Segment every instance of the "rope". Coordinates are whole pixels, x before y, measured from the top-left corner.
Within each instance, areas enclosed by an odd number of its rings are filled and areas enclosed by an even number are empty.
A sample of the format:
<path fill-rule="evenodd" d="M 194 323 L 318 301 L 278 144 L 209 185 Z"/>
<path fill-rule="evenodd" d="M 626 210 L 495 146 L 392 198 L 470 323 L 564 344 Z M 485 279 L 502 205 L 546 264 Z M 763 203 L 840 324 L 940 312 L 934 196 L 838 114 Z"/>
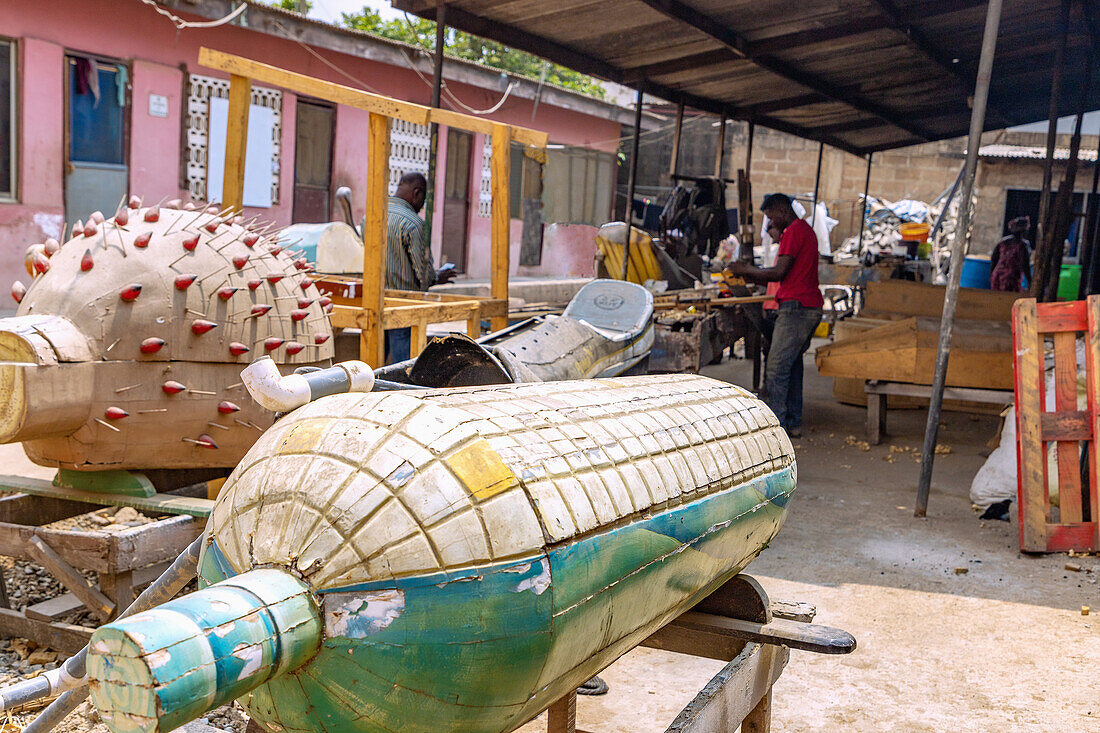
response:
<path fill-rule="evenodd" d="M 240 16 L 248 7 L 246 3 L 242 3 L 238 8 L 228 15 L 218 20 L 212 21 L 198 22 L 186 21 L 163 8 L 154 2 L 154 0 L 141 0 L 142 3 L 152 8 L 161 15 L 169 19 L 178 30 L 193 28 L 214 28 L 228 23 Z"/>

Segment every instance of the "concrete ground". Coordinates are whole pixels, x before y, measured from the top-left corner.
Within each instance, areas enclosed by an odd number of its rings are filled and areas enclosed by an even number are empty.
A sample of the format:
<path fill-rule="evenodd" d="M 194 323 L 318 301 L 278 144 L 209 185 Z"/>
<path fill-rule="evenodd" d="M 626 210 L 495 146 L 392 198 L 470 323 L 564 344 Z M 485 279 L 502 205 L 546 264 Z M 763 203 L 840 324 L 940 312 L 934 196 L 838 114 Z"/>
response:
<path fill-rule="evenodd" d="M 864 410 L 832 401 L 830 380 L 818 376 L 809 355 L 806 361 L 806 432 L 796 443 L 800 483 L 785 526 L 767 550 L 747 568 L 774 598 L 810 602 L 818 607 L 816 622 L 842 628 L 854 634 L 859 646 L 852 655 L 831 657 L 795 651 L 775 690 L 773 728 L 778 733 L 813 731 L 1100 731 L 1100 697 L 1097 693 L 1097 664 L 1100 660 L 1100 557 L 1022 556 L 1018 550 L 1016 522 L 980 521 L 968 498 L 969 486 L 997 429 L 998 418 L 946 412 L 940 437 L 952 452 L 937 457 L 927 520 L 912 517 L 919 460 L 903 448 L 920 450 L 926 411 L 910 410 L 889 413 L 890 438 L 867 451 L 846 443 L 847 436 L 864 439 Z M 612 687 L 608 696 L 578 699 L 578 727 L 598 733 L 662 731 L 722 664 L 638 648 L 602 674 Z M 711 376 L 747 386 L 749 364 L 737 360 L 703 370 Z M 1067 562 L 1094 572 L 1065 570 Z M 1090 605 L 1093 615 L 1082 616 L 1082 605 Z M 541 730 L 534 722 L 522 731 Z"/>
<path fill-rule="evenodd" d="M 907 448 L 919 450 L 925 412 L 901 411 L 890 413 L 891 438 L 866 452 L 846 438 L 863 439 L 864 410 L 834 403 L 829 380 L 819 377 L 807 356 L 806 435 L 796 443 L 800 484 L 785 527 L 767 550 L 748 568 L 774 598 L 809 602 L 818 606 L 817 622 L 847 629 L 860 644 L 851 656 L 830 657 L 792 651 L 790 664 L 775 688 L 773 730 L 779 733 L 811 731 L 1100 731 L 1100 695 L 1096 694 L 1100 635 L 1100 557 L 1022 556 L 1017 549 L 1016 523 L 979 522 L 967 496 L 971 478 L 982 462 L 998 423 L 995 418 L 946 413 L 940 439 L 952 452 L 938 457 L 927 520 L 911 516 L 919 465 Z M 645 733 L 662 730 L 721 667 L 722 663 L 638 648 L 601 674 L 612 688 L 607 696 L 579 699 L 578 727 L 596 733 Z M 749 364 L 736 361 L 705 369 L 706 375 L 747 385 Z M 17 446 L 0 446 L 0 473 L 34 471 Z M 522 731 L 545 730 L 545 722 L 535 721 Z M 1065 570 L 1068 561 L 1093 572 Z M 1094 615 L 1082 616 L 1082 605 L 1090 605 Z"/>

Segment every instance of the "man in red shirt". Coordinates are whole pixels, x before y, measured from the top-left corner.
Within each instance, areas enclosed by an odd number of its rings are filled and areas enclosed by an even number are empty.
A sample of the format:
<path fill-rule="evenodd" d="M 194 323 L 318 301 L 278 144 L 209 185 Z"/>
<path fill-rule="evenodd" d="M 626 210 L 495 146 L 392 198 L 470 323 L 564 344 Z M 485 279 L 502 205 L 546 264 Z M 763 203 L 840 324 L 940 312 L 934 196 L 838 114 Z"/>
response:
<path fill-rule="evenodd" d="M 810 345 L 813 334 L 823 315 L 823 300 L 818 283 L 818 247 L 815 232 L 793 209 L 791 198 L 779 192 L 765 196 L 761 211 L 783 231 L 775 263 L 771 268 L 737 261 L 726 268 L 726 274 L 761 283 L 779 282 L 775 296 L 779 306 L 766 364 L 763 398 L 792 438 L 801 437 L 802 415 L 803 356 Z"/>

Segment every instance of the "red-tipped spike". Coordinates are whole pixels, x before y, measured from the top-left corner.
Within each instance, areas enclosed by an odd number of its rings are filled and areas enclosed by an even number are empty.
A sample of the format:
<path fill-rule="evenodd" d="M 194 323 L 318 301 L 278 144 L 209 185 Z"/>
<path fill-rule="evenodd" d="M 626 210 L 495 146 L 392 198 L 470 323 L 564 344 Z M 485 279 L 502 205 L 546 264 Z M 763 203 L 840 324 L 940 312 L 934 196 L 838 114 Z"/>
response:
<path fill-rule="evenodd" d="M 223 401 L 219 403 L 217 408 L 219 413 L 224 414 L 231 414 L 240 411 L 240 408 L 234 403 L 227 401 Z"/>
<path fill-rule="evenodd" d="M 301 321 L 308 317 L 309 314 L 307 310 L 301 309 L 296 309 L 291 311 L 290 316 L 292 321 Z"/>
<path fill-rule="evenodd" d="M 21 303 L 26 293 L 26 288 L 20 281 L 16 280 L 11 287 L 11 295 L 15 302 Z"/>
<path fill-rule="evenodd" d="M 178 210 L 181 205 L 181 199 L 177 198 L 167 201 L 163 206 L 168 209 Z"/>
<path fill-rule="evenodd" d="M 166 341 L 157 337 L 151 337 L 146 339 L 141 343 L 140 348 L 141 353 L 146 354 L 152 354 L 157 352 L 162 348 Z"/>
<path fill-rule="evenodd" d="M 277 337 L 270 337 L 264 341 L 264 346 L 265 350 L 270 351 L 274 350 L 280 346 L 284 343 L 284 339 Z"/>
<path fill-rule="evenodd" d="M 95 223 L 100 224 L 104 223 L 105 219 L 104 215 L 101 211 L 97 210 L 90 215 L 90 221 Z"/>
<path fill-rule="evenodd" d="M 197 209 L 197 207 L 194 202 L 189 201 L 183 204 L 183 210 L 189 211 L 193 211 Z"/>
<path fill-rule="evenodd" d="M 115 224 L 119 226 L 127 226 L 129 219 L 129 210 L 126 208 L 121 208 L 116 213 L 114 220 Z"/>
<path fill-rule="evenodd" d="M 120 293 L 120 298 L 126 302 L 132 302 L 139 296 L 142 290 L 142 285 L 137 283 L 126 286 Z"/>
<path fill-rule="evenodd" d="M 191 331 L 196 335 L 202 335 L 217 327 L 217 323 L 208 320 L 198 319 L 192 322 Z"/>
<path fill-rule="evenodd" d="M 129 413 L 121 408 L 112 406 L 105 409 L 105 417 L 112 420 L 116 420 L 128 417 Z"/>
<path fill-rule="evenodd" d="M 259 239 L 259 235 L 253 232 L 248 232 L 241 237 L 241 242 L 247 246 L 247 247 L 252 248 Z"/>
<path fill-rule="evenodd" d="M 294 264 L 297 270 L 306 270 L 309 266 L 306 260 L 301 258 L 294 261 Z"/>
<path fill-rule="evenodd" d="M 289 355 L 293 355 L 298 353 L 304 349 L 304 345 L 295 341 L 291 341 L 286 343 L 286 353 Z"/>
<path fill-rule="evenodd" d="M 186 290 L 196 279 L 198 275 L 192 274 L 185 274 L 175 277 L 174 284 L 177 290 Z"/>
<path fill-rule="evenodd" d="M 265 276 L 265 279 L 271 284 L 275 284 L 286 276 L 281 273 L 272 273 Z"/>
<path fill-rule="evenodd" d="M 51 238 L 47 238 L 44 244 L 44 252 L 48 258 L 50 257 L 60 250 L 61 246 L 57 239 Z"/>
<path fill-rule="evenodd" d="M 186 390 L 186 386 L 176 381 L 168 380 L 162 386 L 162 391 L 170 395 L 177 394 Z"/>
<path fill-rule="evenodd" d="M 278 256 L 282 252 L 282 248 L 278 246 L 273 246 L 268 249 L 270 254 L 274 256 Z"/>
<path fill-rule="evenodd" d="M 208 231 L 212 233 L 216 232 L 218 227 L 221 222 L 219 219 L 215 218 L 203 226 Z"/>
<path fill-rule="evenodd" d="M 83 227 L 83 235 L 86 237 L 92 237 L 98 232 L 98 228 L 95 222 L 90 221 Z"/>
<path fill-rule="evenodd" d="M 218 446 L 214 440 L 207 434 L 201 434 L 197 440 L 196 445 L 203 448 L 212 449 L 218 449 Z"/>
<path fill-rule="evenodd" d="M 235 287 L 227 287 L 229 286 L 221 288 L 218 292 L 218 297 L 223 300 L 228 300 L 240 289 Z"/>
<path fill-rule="evenodd" d="M 271 310 L 272 306 L 267 304 L 257 304 L 252 307 L 249 317 L 256 317 L 261 316 L 265 314 Z"/>
<path fill-rule="evenodd" d="M 316 334 L 314 337 L 314 344 L 320 345 L 325 343 L 330 339 L 330 334 Z"/>
<path fill-rule="evenodd" d="M 142 205 L 142 199 L 136 195 L 131 195 L 128 201 L 128 207 L 132 209 L 139 209 Z"/>
<path fill-rule="evenodd" d="M 334 307 L 331 303 L 323 307 L 323 312 L 326 314 L 330 314 L 334 311 Z"/>
<path fill-rule="evenodd" d="M 239 270 L 243 268 L 247 263 L 249 259 L 249 255 L 239 255 L 232 258 L 232 262 L 235 268 Z"/>
<path fill-rule="evenodd" d="M 143 218 L 145 222 L 158 222 L 160 213 L 159 211 L 159 207 L 155 206 L 146 210 Z"/>
<path fill-rule="evenodd" d="M 138 248 L 143 248 L 147 247 L 151 239 L 152 233 L 151 231 L 147 231 L 137 236 L 134 241 L 134 246 Z"/>
<path fill-rule="evenodd" d="M 263 281 L 259 279 L 250 279 L 247 284 L 248 289 L 254 291 L 262 285 Z"/>
<path fill-rule="evenodd" d="M 312 285 L 312 281 L 308 278 L 303 278 L 300 282 L 300 286 L 303 291 L 306 291 Z"/>
<path fill-rule="evenodd" d="M 91 270 L 94 266 L 94 262 L 90 250 L 86 250 L 81 259 L 80 266 L 81 271 L 86 272 Z"/>
<path fill-rule="evenodd" d="M 216 205 L 210 205 L 205 209 L 205 213 L 217 215 L 216 214 L 220 213 L 220 208 Z"/>
<path fill-rule="evenodd" d="M 297 307 L 300 309 L 305 309 L 309 307 L 313 303 L 313 299 L 305 298 L 298 298 L 297 303 Z"/>
<path fill-rule="evenodd" d="M 34 270 L 41 274 L 42 274 L 48 271 L 50 267 L 48 258 L 41 252 L 34 252 L 31 259 Z"/>
<path fill-rule="evenodd" d="M 331 298 L 327 296 L 323 296 L 317 301 L 323 308 L 329 306 L 332 302 Z"/>
<path fill-rule="evenodd" d="M 82 221 L 78 219 L 73 224 L 71 236 L 74 237 L 81 236 L 84 228 L 84 225 Z"/>
<path fill-rule="evenodd" d="M 236 356 L 246 353 L 250 351 L 249 347 L 239 342 L 232 342 L 229 346 L 230 353 Z"/>
<path fill-rule="evenodd" d="M 199 240 L 199 234 L 196 233 L 185 238 L 182 243 L 183 248 L 188 251 L 194 251 L 197 247 Z"/>

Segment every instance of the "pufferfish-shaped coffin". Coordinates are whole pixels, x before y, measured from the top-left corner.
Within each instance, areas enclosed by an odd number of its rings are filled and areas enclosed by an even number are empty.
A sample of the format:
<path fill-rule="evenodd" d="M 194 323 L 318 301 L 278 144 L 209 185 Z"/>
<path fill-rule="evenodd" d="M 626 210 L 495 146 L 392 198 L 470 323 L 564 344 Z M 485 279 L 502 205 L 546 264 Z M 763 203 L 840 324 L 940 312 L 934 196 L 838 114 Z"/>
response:
<path fill-rule="evenodd" d="M 210 588 L 100 629 L 92 640 L 89 668 L 93 701 L 112 730 L 169 730 L 235 697 L 267 731 L 511 731 L 743 569 L 779 531 L 796 478 L 792 446 L 770 410 L 745 390 L 701 376 L 670 375 L 406 392 L 347 394 L 323 398 L 286 415 L 255 444 L 226 483 L 209 521 L 199 575 Z"/>

